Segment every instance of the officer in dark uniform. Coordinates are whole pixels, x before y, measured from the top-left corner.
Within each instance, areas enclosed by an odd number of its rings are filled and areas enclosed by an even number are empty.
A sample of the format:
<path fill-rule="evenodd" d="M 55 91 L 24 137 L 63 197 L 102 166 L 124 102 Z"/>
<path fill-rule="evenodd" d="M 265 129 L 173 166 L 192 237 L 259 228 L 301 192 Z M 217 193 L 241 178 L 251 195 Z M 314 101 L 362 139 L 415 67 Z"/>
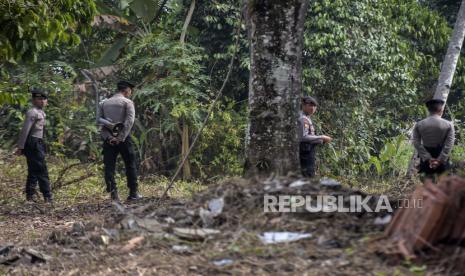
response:
<path fill-rule="evenodd" d="M 107 190 L 111 195 L 112 200 L 119 200 L 115 178 L 115 167 L 118 154 L 121 154 L 125 164 L 127 183 L 129 190 L 128 200 L 133 200 L 140 199 L 141 195 L 138 192 L 137 174 L 134 147 L 130 135 L 131 130 L 133 126 L 135 118 L 135 110 L 133 101 L 129 99 L 132 93 L 134 85 L 126 81 L 120 81 L 117 85 L 117 93 L 110 98 L 105 100 L 100 103 L 99 116 L 99 122 L 103 122 L 101 129 L 101 135 L 104 142 L 103 146 L 105 181 L 107 186 Z"/>
<path fill-rule="evenodd" d="M 455 132 L 453 123 L 442 118 L 445 102 L 439 99 L 433 99 L 426 102 L 426 105 L 430 114 L 427 118 L 416 123 L 413 132 L 413 143 L 420 157 L 420 165 L 419 172 L 424 174 L 428 178 L 433 178 L 449 169 L 449 156 L 454 144 L 455 136 Z"/>
<path fill-rule="evenodd" d="M 328 136 L 324 135 L 316 135 L 315 132 L 314 126 L 310 117 L 316 112 L 318 104 L 316 100 L 309 96 L 304 96 L 302 99 L 302 111 L 299 120 L 299 131 L 300 145 L 299 150 L 300 160 L 302 175 L 305 177 L 315 177 L 315 165 L 316 149 L 317 145 L 331 142 L 332 138 Z"/>
<path fill-rule="evenodd" d="M 28 169 L 28 173 L 25 192 L 27 201 L 32 201 L 35 194 L 35 189 L 38 181 L 40 190 L 44 198 L 45 202 L 52 203 L 52 196 L 50 188 L 50 184 L 47 166 L 45 158 L 46 150 L 43 138 L 46 115 L 43 110 L 47 103 L 47 92 L 41 89 L 34 89 L 31 91 L 32 97 L 32 101 L 33 107 L 27 111 L 25 120 L 18 141 L 16 154 L 20 155 L 24 154 L 26 156 Z"/>

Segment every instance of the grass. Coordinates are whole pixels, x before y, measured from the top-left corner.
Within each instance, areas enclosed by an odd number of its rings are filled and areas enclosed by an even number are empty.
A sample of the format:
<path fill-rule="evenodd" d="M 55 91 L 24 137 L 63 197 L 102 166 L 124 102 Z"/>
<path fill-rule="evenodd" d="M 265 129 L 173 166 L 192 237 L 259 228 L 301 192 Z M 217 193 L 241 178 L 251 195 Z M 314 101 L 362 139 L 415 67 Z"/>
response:
<path fill-rule="evenodd" d="M 52 184 L 53 193 L 56 205 L 73 205 L 88 202 L 90 197 L 96 200 L 102 200 L 110 197 L 105 190 L 105 184 L 103 176 L 103 164 L 95 163 L 72 165 L 80 162 L 78 160 L 55 158 L 47 158 L 50 180 Z M 6 159 L 0 161 L 0 186 L 2 190 L 0 194 L 0 203 L 12 206 L 23 204 L 25 199 L 24 190 L 27 174 L 27 168 L 26 161 L 24 157 L 11 156 Z M 169 178 L 162 176 L 150 176 L 144 178 L 139 181 L 139 189 L 141 194 L 146 197 L 160 197 L 169 183 Z M 188 199 L 194 194 L 204 190 L 206 186 L 199 181 L 181 181 L 176 181 L 169 193 L 169 197 Z M 129 192 L 126 183 L 126 178 L 124 172 L 124 166 L 120 159 L 117 165 L 116 179 L 121 199 L 125 198 Z M 55 189 L 58 178 L 63 186 Z"/>

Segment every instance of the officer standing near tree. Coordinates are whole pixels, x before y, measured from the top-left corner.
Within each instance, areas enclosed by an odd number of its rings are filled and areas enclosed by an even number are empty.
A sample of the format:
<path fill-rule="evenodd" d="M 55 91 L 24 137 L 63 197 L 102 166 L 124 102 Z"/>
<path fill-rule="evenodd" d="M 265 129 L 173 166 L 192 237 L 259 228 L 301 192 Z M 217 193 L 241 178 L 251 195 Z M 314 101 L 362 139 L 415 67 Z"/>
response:
<path fill-rule="evenodd" d="M 304 96 L 302 99 L 302 112 L 299 119 L 299 130 L 300 144 L 299 151 L 302 175 L 305 177 L 315 177 L 315 172 L 316 150 L 317 145 L 331 142 L 332 138 L 328 136 L 324 135 L 316 135 L 313 123 L 310 117 L 316 112 L 318 104 L 316 100 L 309 96 Z"/>
<path fill-rule="evenodd" d="M 47 104 L 47 92 L 41 89 L 36 88 L 31 91 L 33 107 L 27 111 L 25 120 L 18 140 L 16 154 L 19 155 L 25 154 L 27 160 L 28 172 L 25 191 L 27 201 L 33 201 L 36 187 L 38 181 L 40 190 L 44 198 L 44 202 L 52 203 L 52 194 L 50 188 L 50 184 L 47 165 L 45 159 L 46 149 L 44 141 L 44 131 L 46 115 L 43 109 Z"/>
<path fill-rule="evenodd" d="M 430 114 L 427 118 L 416 123 L 413 132 L 413 143 L 420 157 L 420 165 L 419 172 L 424 173 L 427 178 L 432 178 L 436 175 L 442 174 L 449 169 L 449 156 L 455 141 L 455 132 L 453 123 L 442 118 L 445 103 L 443 100 L 433 99 L 426 102 L 427 108 Z"/>
<path fill-rule="evenodd" d="M 125 163 L 127 182 L 129 190 L 128 200 L 136 200 L 142 197 L 138 192 L 137 174 L 134 148 L 130 133 L 134 123 L 135 117 L 135 110 L 133 101 L 129 99 L 132 93 L 134 85 L 126 81 L 120 81 L 117 85 L 117 93 L 110 98 L 105 100 L 100 103 L 99 115 L 100 119 L 103 119 L 112 123 L 122 125 L 122 129 L 116 132 L 110 129 L 106 126 L 102 126 L 101 131 L 101 135 L 104 142 L 103 147 L 104 163 L 105 179 L 107 190 L 111 195 L 112 200 L 119 200 L 115 178 L 115 170 L 117 157 L 120 153 Z"/>

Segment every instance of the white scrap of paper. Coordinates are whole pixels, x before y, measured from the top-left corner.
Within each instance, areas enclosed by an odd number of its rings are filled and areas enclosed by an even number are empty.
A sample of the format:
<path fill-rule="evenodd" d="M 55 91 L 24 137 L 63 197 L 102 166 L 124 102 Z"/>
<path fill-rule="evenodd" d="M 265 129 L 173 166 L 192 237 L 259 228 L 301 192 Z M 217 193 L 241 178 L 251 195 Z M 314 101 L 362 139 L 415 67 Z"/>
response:
<path fill-rule="evenodd" d="M 313 237 L 310 233 L 306 233 L 284 232 L 266 232 L 261 235 L 259 235 L 260 240 L 265 244 L 272 244 L 276 243 L 289 242 L 296 241 L 301 239 Z"/>

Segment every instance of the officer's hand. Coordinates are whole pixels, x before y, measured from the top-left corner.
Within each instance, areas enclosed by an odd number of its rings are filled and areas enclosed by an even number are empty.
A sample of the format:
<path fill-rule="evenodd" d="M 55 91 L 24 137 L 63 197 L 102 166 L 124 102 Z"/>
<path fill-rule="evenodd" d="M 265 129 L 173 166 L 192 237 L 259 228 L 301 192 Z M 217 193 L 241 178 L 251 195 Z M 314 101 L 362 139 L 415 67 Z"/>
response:
<path fill-rule="evenodd" d="M 322 136 L 323 142 L 324 143 L 330 143 L 332 140 L 333 139 L 329 136 L 324 135 Z"/>
<path fill-rule="evenodd" d="M 431 169 L 435 169 L 439 167 L 441 164 L 441 162 L 439 160 L 435 159 L 430 159 L 429 161 L 429 165 Z"/>
<path fill-rule="evenodd" d="M 17 150 L 16 148 L 15 154 L 18 155 L 18 156 L 23 154 L 23 150 L 18 148 Z"/>
<path fill-rule="evenodd" d="M 109 140 L 109 144 L 112 145 L 118 145 L 119 144 L 119 140 L 115 138 L 110 138 Z"/>

